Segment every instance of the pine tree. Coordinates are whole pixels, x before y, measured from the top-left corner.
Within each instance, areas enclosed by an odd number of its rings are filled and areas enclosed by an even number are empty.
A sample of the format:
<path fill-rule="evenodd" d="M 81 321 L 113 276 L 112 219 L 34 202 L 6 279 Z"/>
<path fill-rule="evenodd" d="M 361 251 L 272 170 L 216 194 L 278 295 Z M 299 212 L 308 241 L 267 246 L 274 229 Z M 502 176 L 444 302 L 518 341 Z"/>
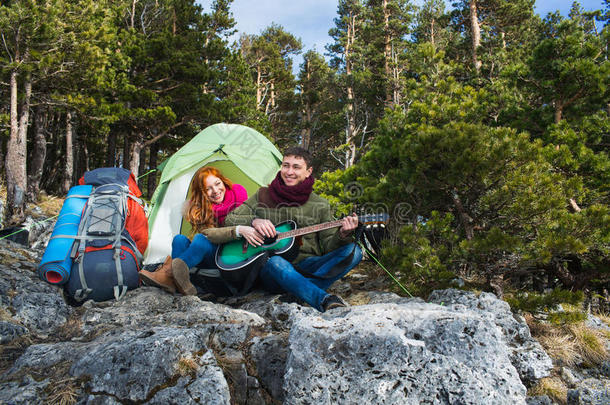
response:
<path fill-rule="evenodd" d="M 242 56 L 251 69 L 252 74 L 256 87 L 256 108 L 267 116 L 272 126 L 271 137 L 275 142 L 284 143 L 287 138 L 293 138 L 297 135 L 291 131 L 294 127 L 294 114 L 291 113 L 294 106 L 294 77 L 292 73 L 292 61 L 289 56 L 300 53 L 302 46 L 301 41 L 278 25 L 272 24 L 259 35 L 242 35 L 239 41 L 239 45 Z"/>
<path fill-rule="evenodd" d="M 344 123 L 341 117 L 341 107 L 336 96 L 339 90 L 335 78 L 335 73 L 320 54 L 314 51 L 310 51 L 305 54 L 299 74 L 297 87 L 299 100 L 299 125 L 300 133 L 298 138 L 298 145 L 310 151 L 314 158 L 314 166 L 319 173 L 328 167 L 328 150 L 336 146 L 336 139 L 334 135 L 341 132 Z"/>

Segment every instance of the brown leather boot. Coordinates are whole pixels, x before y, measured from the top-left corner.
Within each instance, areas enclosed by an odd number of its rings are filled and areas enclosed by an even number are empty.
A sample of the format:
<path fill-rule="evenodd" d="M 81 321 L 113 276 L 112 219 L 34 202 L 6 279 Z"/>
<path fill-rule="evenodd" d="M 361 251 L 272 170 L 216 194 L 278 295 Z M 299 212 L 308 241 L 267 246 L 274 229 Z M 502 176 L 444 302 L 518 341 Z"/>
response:
<path fill-rule="evenodd" d="M 177 289 L 181 294 L 186 295 L 196 295 L 197 293 L 196 287 L 190 282 L 190 278 L 189 269 L 187 265 L 182 259 L 177 258 L 172 260 L 172 271 L 173 279 L 175 283 Z"/>
<path fill-rule="evenodd" d="M 153 272 L 151 272 L 144 270 L 140 271 L 140 277 L 144 285 L 153 286 L 164 289 L 166 291 L 172 294 L 176 293 L 176 285 L 173 278 L 172 273 L 172 261 L 171 256 L 167 256 L 166 261 Z"/>

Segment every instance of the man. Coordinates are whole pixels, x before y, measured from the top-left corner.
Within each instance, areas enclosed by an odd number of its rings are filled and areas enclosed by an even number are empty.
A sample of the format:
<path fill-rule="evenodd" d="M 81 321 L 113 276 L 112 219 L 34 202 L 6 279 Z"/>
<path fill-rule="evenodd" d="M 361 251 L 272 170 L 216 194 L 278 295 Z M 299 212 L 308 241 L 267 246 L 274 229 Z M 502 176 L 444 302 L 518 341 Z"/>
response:
<path fill-rule="evenodd" d="M 353 242 L 353 233 L 358 225 L 358 217 L 354 215 L 343 218 L 341 227 L 303 235 L 298 255 L 292 263 L 279 256 L 271 256 L 260 272 L 260 278 L 265 289 L 270 292 L 290 292 L 321 312 L 346 305 L 340 297 L 326 293 L 331 284 L 345 275 L 360 262 L 362 255 L 360 248 Z M 299 228 L 332 221 L 331 209 L 328 201 L 312 192 L 314 180 L 310 154 L 304 148 L 290 148 L 285 152 L 280 171 L 268 187 L 262 187 L 242 205 L 228 215 L 224 226 L 243 225 L 250 225 L 263 236 L 272 237 L 276 235 L 275 225 L 288 220 L 294 220 Z"/>

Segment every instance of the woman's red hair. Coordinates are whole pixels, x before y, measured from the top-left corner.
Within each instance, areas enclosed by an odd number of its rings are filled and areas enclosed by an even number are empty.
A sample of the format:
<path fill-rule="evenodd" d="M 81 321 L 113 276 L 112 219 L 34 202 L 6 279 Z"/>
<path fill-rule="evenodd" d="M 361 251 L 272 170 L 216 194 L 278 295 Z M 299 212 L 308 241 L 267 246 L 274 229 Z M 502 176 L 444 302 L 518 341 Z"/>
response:
<path fill-rule="evenodd" d="M 234 184 L 228 179 L 216 168 L 208 166 L 204 166 L 197 170 L 192 179 L 190 187 L 191 191 L 191 196 L 185 216 L 185 219 L 191 224 L 193 235 L 200 232 L 205 229 L 217 226 L 217 224 L 211 202 L 206 192 L 205 183 L 206 178 L 211 175 L 218 177 L 224 184 L 226 189 L 230 190 Z"/>

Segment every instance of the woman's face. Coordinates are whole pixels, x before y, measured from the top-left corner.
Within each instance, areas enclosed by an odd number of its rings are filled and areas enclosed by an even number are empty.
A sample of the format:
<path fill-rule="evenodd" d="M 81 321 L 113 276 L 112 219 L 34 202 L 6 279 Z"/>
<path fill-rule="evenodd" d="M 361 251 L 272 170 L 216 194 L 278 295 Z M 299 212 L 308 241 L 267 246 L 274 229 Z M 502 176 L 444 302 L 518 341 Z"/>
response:
<path fill-rule="evenodd" d="M 208 175 L 205 180 L 204 188 L 207 195 L 210 200 L 213 204 L 221 204 L 224 200 L 226 190 L 225 186 L 221 179 L 213 175 Z"/>

